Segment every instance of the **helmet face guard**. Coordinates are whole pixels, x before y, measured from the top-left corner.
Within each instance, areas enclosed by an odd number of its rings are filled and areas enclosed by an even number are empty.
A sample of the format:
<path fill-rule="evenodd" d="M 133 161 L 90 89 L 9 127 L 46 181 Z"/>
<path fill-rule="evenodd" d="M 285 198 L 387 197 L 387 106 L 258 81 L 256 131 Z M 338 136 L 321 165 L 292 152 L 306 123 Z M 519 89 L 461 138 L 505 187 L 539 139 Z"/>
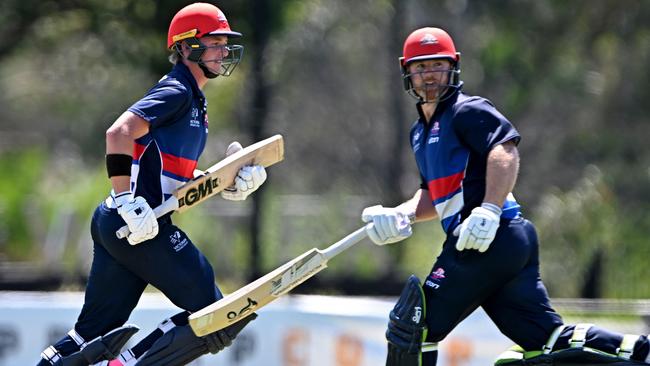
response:
<path fill-rule="evenodd" d="M 206 46 L 197 38 L 193 37 L 184 39 L 185 43 L 189 46 L 191 51 L 187 58 L 189 61 L 197 63 L 203 71 L 205 76 L 209 78 L 215 78 L 218 76 L 230 76 L 242 59 L 244 47 L 240 45 L 233 44 L 213 46 Z M 217 49 L 215 58 L 211 59 L 203 59 L 204 52 L 209 49 Z M 215 62 L 220 66 L 218 70 L 211 69 L 205 64 Z M 180 41 L 174 45 L 176 52 L 181 53 Z"/>
<path fill-rule="evenodd" d="M 451 68 L 442 70 L 432 70 L 410 73 L 408 70 L 408 64 L 402 67 L 402 76 L 404 88 L 409 95 L 423 103 L 437 103 L 445 100 L 452 96 L 460 87 L 460 61 L 459 63 L 460 54 L 457 55 L 458 61 L 450 60 L 452 64 Z M 428 85 L 424 84 L 423 87 L 418 88 L 414 87 L 413 78 L 420 78 L 424 80 L 424 74 L 431 74 L 434 73 L 447 73 L 447 84 L 432 84 Z M 436 92 L 433 98 L 427 97 L 432 91 Z M 401 57 L 400 64 L 403 64 Z M 433 57 L 430 59 L 437 59 Z"/>

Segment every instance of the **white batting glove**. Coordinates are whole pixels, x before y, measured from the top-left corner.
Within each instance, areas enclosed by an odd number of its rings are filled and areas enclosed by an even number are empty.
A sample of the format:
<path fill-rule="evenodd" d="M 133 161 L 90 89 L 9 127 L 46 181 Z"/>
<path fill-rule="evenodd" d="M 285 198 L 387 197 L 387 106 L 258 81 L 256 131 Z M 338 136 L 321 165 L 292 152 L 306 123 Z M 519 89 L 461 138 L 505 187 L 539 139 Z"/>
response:
<path fill-rule="evenodd" d="M 496 205 L 489 203 L 484 203 L 479 207 L 474 208 L 469 216 L 454 230 L 454 235 L 460 236 L 456 244 L 456 249 L 460 251 L 468 249 L 476 249 L 482 253 L 488 250 L 490 245 L 494 239 L 500 222 L 501 208 Z"/>
<path fill-rule="evenodd" d="M 408 214 L 402 212 L 396 208 L 389 208 L 379 205 L 375 205 L 364 209 L 362 213 L 362 221 L 368 223 L 372 222 L 373 224 L 370 228 L 366 226 L 366 231 L 369 238 L 377 245 L 383 245 L 400 241 L 405 239 L 412 235 L 412 230 Z"/>
<path fill-rule="evenodd" d="M 144 198 L 140 196 L 134 198 L 132 192 L 124 192 L 114 196 L 114 201 L 117 206 L 117 210 L 128 226 L 130 233 L 127 239 L 130 244 L 134 245 L 153 238 L 158 234 L 159 226 L 155 214 Z"/>
<path fill-rule="evenodd" d="M 235 183 L 234 185 L 223 190 L 221 193 L 222 198 L 235 201 L 245 200 L 248 196 L 260 187 L 265 182 L 267 175 L 265 168 L 261 165 L 254 165 L 252 166 L 245 166 L 240 169 L 235 179 Z M 226 154 L 228 156 L 243 149 L 240 143 L 235 141 L 228 146 Z"/>
<path fill-rule="evenodd" d="M 261 165 L 255 165 L 251 166 L 245 166 L 240 169 L 236 178 L 235 179 L 235 184 L 231 187 L 226 188 L 221 192 L 221 196 L 225 199 L 238 201 L 239 200 L 244 200 L 264 183 L 267 177 L 266 169 Z"/>

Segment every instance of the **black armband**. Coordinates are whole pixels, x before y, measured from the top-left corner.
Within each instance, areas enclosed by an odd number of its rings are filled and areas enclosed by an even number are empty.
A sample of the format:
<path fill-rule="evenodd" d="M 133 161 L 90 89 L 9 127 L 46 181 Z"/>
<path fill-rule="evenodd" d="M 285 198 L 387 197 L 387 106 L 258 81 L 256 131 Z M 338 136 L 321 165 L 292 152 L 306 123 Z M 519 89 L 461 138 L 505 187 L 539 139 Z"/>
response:
<path fill-rule="evenodd" d="M 115 176 L 130 176 L 131 174 L 132 156 L 125 154 L 106 154 L 106 166 L 109 178 Z"/>

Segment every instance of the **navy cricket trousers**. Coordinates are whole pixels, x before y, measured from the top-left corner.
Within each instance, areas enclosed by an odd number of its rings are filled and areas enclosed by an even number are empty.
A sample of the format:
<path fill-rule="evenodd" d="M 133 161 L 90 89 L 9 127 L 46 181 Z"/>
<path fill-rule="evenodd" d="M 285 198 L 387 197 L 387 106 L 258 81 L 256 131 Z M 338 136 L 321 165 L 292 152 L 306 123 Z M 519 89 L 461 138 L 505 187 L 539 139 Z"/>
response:
<path fill-rule="evenodd" d="M 539 272 L 539 255 L 537 234 L 532 223 L 522 218 L 517 218 L 510 220 L 502 219 L 494 241 L 486 252 L 480 253 L 475 250 L 467 250 L 460 252 L 455 249 L 456 237 L 452 235 L 448 236 L 441 252 L 423 286 L 426 299 L 428 333 L 427 341 L 437 342 L 445 338 L 455 326 L 473 312 L 477 307 L 481 306 L 503 334 L 526 350 L 539 350 L 547 341 L 553 330 L 563 323 L 560 315 L 551 307 L 547 292 L 541 280 Z"/>
<path fill-rule="evenodd" d="M 147 284 L 151 284 L 158 289 L 177 306 L 191 312 L 197 311 L 223 297 L 215 283 L 213 269 L 203 254 L 199 251 L 182 230 L 172 224 L 169 218 L 159 219 L 159 233 L 154 239 L 132 246 L 124 239 L 117 239 L 115 231 L 125 224 L 115 209 L 109 209 L 103 202 L 96 210 L 92 218 L 91 233 L 94 244 L 94 256 L 85 294 L 85 302 L 74 329 L 86 340 L 90 340 L 124 324 L 139 300 Z"/>

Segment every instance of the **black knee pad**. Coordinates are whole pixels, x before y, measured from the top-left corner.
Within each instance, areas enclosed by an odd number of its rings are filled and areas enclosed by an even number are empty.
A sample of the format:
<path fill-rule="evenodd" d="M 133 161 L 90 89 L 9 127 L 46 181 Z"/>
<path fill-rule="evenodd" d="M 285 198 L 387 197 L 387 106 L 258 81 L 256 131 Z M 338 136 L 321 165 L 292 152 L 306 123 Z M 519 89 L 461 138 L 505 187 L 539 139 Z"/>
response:
<path fill-rule="evenodd" d="M 425 321 L 426 307 L 424 295 L 419 279 L 415 276 L 411 275 L 408 280 L 394 308 L 390 313 L 387 333 L 385 334 L 388 341 L 388 354 L 386 364 L 388 366 L 418 366 L 421 362 L 422 344 L 426 336 L 426 325 Z"/>

